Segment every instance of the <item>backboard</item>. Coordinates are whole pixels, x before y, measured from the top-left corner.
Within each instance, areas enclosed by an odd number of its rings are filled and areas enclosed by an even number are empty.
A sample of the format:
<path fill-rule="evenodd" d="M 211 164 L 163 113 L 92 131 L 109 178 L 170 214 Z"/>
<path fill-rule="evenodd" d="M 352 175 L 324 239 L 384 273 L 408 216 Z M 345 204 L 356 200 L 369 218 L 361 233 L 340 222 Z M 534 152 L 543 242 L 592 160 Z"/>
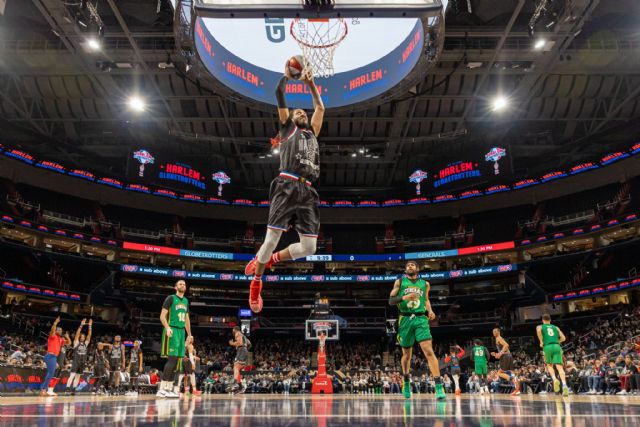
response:
<path fill-rule="evenodd" d="M 190 19 L 176 17 L 177 26 L 189 23 L 199 65 L 212 77 L 217 88 L 229 95 L 260 104 L 275 105 L 275 88 L 283 73 L 285 60 L 303 51 L 292 29 L 301 22 L 343 21 L 346 30 L 332 54 L 332 72 L 325 74 L 317 72 L 315 80 L 327 109 L 355 106 L 382 98 L 385 99 L 407 91 L 426 76 L 428 69 L 435 65 L 444 40 L 444 6 L 441 0 L 366 1 L 362 0 L 339 1 L 255 0 L 236 2 L 225 0 L 193 0 L 192 6 L 188 11 L 178 3 L 178 12 L 184 15 L 191 13 Z M 302 82 L 290 81 L 286 88 L 287 101 L 289 106 L 311 109 L 312 102 L 308 89 Z M 316 3 L 332 3 L 323 6 Z"/>
<path fill-rule="evenodd" d="M 305 340 L 312 341 L 319 341 L 319 335 L 324 332 L 327 341 L 339 341 L 339 324 L 338 320 L 330 319 L 308 319 L 305 323 Z"/>

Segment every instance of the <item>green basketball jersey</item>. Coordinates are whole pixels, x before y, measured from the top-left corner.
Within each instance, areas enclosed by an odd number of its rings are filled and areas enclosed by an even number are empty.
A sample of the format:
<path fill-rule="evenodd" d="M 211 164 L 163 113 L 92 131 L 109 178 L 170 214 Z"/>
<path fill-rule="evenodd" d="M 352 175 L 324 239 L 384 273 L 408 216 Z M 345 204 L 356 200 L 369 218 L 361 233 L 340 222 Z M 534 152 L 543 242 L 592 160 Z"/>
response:
<path fill-rule="evenodd" d="M 171 306 L 169 310 L 169 326 L 177 328 L 184 328 L 185 326 L 186 319 L 188 315 L 188 301 L 186 297 L 181 298 L 176 295 L 172 295 L 173 300 Z"/>
<path fill-rule="evenodd" d="M 404 300 L 399 303 L 398 306 L 401 313 L 425 313 L 426 309 L 425 298 L 426 300 L 427 284 L 423 279 L 418 279 L 415 283 L 406 277 L 403 277 L 400 284 L 399 296 L 403 296 L 412 293 L 418 293 L 420 296 L 419 300 L 415 301 L 408 301 Z"/>
<path fill-rule="evenodd" d="M 472 355 L 475 364 L 486 364 L 488 360 L 488 352 L 485 346 L 474 346 L 472 350 Z"/>
<path fill-rule="evenodd" d="M 559 331 L 557 327 L 551 324 L 542 324 L 541 329 L 543 341 L 543 345 L 555 344 L 559 344 Z"/>

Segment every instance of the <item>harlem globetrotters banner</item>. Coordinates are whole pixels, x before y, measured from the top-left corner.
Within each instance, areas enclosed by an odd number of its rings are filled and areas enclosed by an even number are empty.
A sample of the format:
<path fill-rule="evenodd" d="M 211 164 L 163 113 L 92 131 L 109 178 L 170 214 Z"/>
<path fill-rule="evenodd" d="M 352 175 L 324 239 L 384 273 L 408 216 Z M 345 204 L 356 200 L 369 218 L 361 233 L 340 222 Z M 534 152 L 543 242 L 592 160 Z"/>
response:
<path fill-rule="evenodd" d="M 27 391 L 34 391 L 38 390 L 46 375 L 46 369 L 38 369 L 8 366 L 0 366 L 0 393 L 23 393 Z M 94 380 L 88 373 L 82 375 L 77 391 L 89 390 Z M 69 375 L 69 371 L 63 371 L 60 376 L 60 380 L 56 385 L 54 390 L 57 392 L 63 391 Z"/>
<path fill-rule="evenodd" d="M 190 192 L 215 196 L 221 193 L 221 186 L 231 183 L 231 179 L 225 172 L 214 168 L 216 166 L 198 159 L 185 158 L 167 153 L 141 147 L 132 151 L 127 160 L 127 178 L 129 182 L 136 183 L 141 192 L 145 192 L 145 186 L 156 186 Z M 222 181 L 222 177 L 227 178 Z"/>
<path fill-rule="evenodd" d="M 488 147 L 484 146 L 470 150 L 466 150 L 457 158 L 447 159 L 429 164 L 421 165 L 428 173 L 428 177 L 422 181 L 422 186 L 429 186 L 436 190 L 444 190 L 448 191 L 469 186 L 474 186 L 498 180 L 502 181 L 507 180 L 512 176 L 512 169 L 509 148 L 496 146 Z"/>

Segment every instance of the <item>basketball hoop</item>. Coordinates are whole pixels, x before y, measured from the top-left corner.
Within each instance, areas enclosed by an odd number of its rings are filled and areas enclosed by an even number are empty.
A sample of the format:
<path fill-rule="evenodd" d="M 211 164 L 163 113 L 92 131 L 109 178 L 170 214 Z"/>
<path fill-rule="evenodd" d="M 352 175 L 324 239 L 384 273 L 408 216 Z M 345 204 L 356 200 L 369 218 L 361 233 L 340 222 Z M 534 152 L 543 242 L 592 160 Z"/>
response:
<path fill-rule="evenodd" d="M 313 74 L 327 78 L 334 75 L 333 57 L 335 49 L 345 38 L 348 32 L 348 27 L 343 18 L 329 19 L 315 19 L 295 18 L 292 22 L 290 28 L 290 32 L 295 41 L 298 43 L 307 62 L 307 67 L 311 68 Z"/>

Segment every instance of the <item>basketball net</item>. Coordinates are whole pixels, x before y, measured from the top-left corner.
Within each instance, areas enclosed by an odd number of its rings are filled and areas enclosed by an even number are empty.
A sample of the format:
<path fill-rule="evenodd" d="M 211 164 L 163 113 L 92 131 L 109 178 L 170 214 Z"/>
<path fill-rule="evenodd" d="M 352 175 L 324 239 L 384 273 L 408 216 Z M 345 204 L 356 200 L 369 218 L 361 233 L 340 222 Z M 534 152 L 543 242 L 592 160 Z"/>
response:
<path fill-rule="evenodd" d="M 329 19 L 312 19 L 296 18 L 291 22 L 290 32 L 295 41 L 298 43 L 306 60 L 305 67 L 309 67 L 314 75 L 327 78 L 334 75 L 334 71 L 333 58 L 335 50 L 346 36 L 348 32 L 348 28 L 346 23 L 343 18 Z"/>
<path fill-rule="evenodd" d="M 320 349 L 324 349 L 325 345 L 326 338 L 326 334 L 325 333 L 321 333 L 318 337 L 319 343 L 319 347 Z"/>

